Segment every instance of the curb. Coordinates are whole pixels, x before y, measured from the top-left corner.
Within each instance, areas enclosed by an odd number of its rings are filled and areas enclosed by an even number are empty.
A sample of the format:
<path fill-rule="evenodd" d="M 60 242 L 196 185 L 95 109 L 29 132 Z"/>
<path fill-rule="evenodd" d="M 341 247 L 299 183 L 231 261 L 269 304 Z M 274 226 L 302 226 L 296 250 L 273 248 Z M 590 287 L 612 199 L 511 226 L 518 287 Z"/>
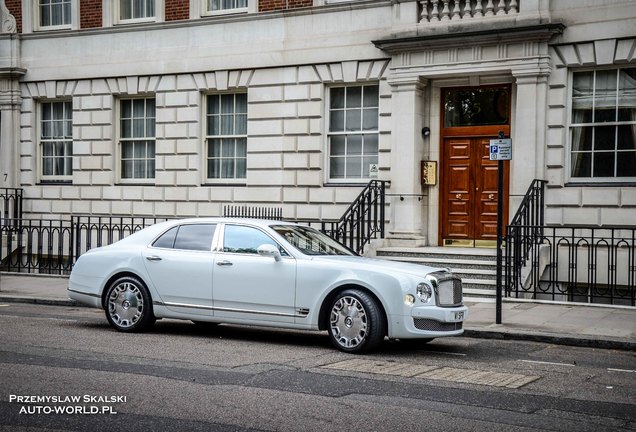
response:
<path fill-rule="evenodd" d="M 78 303 L 73 300 L 69 299 L 48 299 L 32 297 L 12 296 L 0 296 L 0 302 L 13 303 L 35 304 L 48 305 L 58 306 L 81 307 L 86 307 L 83 305 Z"/>
<path fill-rule="evenodd" d="M 619 339 L 597 339 L 587 336 L 572 336 L 549 333 L 512 331 L 504 330 L 485 330 L 472 328 L 465 330 L 462 336 L 473 338 L 524 341 L 539 342 L 560 345 L 572 346 L 589 348 L 610 349 L 628 351 L 636 351 L 636 341 L 623 340 Z"/>

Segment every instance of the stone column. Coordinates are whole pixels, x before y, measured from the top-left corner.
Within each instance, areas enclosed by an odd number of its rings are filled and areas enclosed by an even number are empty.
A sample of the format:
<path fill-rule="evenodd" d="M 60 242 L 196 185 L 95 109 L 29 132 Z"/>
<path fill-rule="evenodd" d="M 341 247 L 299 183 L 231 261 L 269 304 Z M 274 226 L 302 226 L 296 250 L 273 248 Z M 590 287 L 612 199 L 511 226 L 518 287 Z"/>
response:
<path fill-rule="evenodd" d="M 516 97 L 513 111 L 512 128 L 513 152 L 511 164 L 510 194 L 516 198 L 510 201 L 510 215 L 514 214 L 519 203 L 517 197 L 525 195 L 524 194 L 534 178 L 545 179 L 545 150 L 547 123 L 546 115 L 547 97 L 547 73 L 518 73 L 512 72 L 516 82 Z"/>
<path fill-rule="evenodd" d="M 8 187 L 12 188 L 19 187 L 19 176 L 20 164 L 19 155 L 21 98 L 19 89 L 18 76 L 22 76 L 13 72 L 8 73 L 0 70 L 0 187 Z"/>
<path fill-rule="evenodd" d="M 422 246 L 426 244 L 426 207 L 427 199 L 423 195 L 420 179 L 420 163 L 425 154 L 425 145 L 422 135 L 423 120 L 425 115 L 424 92 L 426 85 L 426 79 L 416 77 L 405 80 L 389 80 L 392 90 L 391 168 L 390 173 L 391 184 L 390 189 L 390 224 L 387 237 L 391 245 L 402 246 Z"/>
<path fill-rule="evenodd" d="M 4 0 L 0 0 L 0 187 L 19 187 L 19 177 L 20 163 L 19 156 L 21 99 L 19 81 L 26 71 L 20 68 L 20 41 L 16 32 L 17 28 L 16 21 L 7 8 Z"/>

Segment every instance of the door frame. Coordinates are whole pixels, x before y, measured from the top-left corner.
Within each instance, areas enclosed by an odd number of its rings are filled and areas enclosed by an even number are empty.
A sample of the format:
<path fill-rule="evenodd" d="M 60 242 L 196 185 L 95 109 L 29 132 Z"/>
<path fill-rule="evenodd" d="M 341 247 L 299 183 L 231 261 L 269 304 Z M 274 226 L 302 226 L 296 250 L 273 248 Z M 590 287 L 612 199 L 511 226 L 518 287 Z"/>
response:
<path fill-rule="evenodd" d="M 512 102 L 513 100 L 511 84 L 500 84 L 496 85 L 472 86 L 450 86 L 440 88 L 440 103 L 439 107 L 440 113 L 440 138 L 439 145 L 440 165 L 439 172 L 440 186 L 438 192 L 439 196 L 438 231 L 438 245 L 444 246 L 443 230 L 444 228 L 444 218 L 447 213 L 446 186 L 446 182 L 448 173 L 444 166 L 446 148 L 445 143 L 446 138 L 456 137 L 457 138 L 478 138 L 491 137 L 494 139 L 499 136 L 499 132 L 503 132 L 506 137 L 510 137 L 512 117 Z M 504 88 L 508 88 L 509 92 L 508 111 L 508 124 L 502 125 L 472 126 L 444 127 L 445 116 L 444 103 L 446 91 L 451 90 L 473 89 L 480 88 Z M 504 203 L 504 210 L 502 231 L 505 233 L 505 226 L 508 222 L 509 206 L 510 161 L 504 161 L 504 184 L 503 188 L 504 196 L 507 197 Z M 490 242 L 477 239 L 472 239 L 473 244 L 465 247 L 479 247 L 490 246 Z"/>

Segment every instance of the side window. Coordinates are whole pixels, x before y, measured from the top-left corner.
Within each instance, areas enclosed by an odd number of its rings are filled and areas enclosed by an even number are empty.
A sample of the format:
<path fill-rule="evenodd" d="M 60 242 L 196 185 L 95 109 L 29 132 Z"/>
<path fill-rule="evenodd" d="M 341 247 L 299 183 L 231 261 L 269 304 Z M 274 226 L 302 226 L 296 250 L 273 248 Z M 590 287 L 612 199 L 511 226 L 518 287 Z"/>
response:
<path fill-rule="evenodd" d="M 178 228 L 179 227 L 174 227 L 166 232 L 156 240 L 152 245 L 153 247 L 162 248 L 173 248 Z"/>
<path fill-rule="evenodd" d="M 195 224 L 191 225 L 183 225 L 179 227 L 174 227 L 166 232 L 153 243 L 153 247 L 197 251 L 210 251 L 213 238 L 216 227 L 216 224 Z"/>
<path fill-rule="evenodd" d="M 234 225 L 226 225 L 225 230 L 223 246 L 223 252 L 250 254 L 257 254 L 258 247 L 264 244 L 270 244 L 279 248 L 283 256 L 287 255 L 285 251 L 273 240 L 267 235 L 256 228 Z"/>

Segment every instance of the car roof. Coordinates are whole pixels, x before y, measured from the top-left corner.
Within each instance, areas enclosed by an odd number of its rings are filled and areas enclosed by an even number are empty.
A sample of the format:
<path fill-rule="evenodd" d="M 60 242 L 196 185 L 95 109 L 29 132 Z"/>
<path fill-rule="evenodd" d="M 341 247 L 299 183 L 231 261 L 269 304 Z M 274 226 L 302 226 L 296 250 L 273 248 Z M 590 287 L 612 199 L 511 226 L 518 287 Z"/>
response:
<path fill-rule="evenodd" d="M 292 222 L 277 220 L 265 219 L 249 218 L 227 217 L 199 217 L 195 218 L 175 219 L 170 221 L 174 224 L 195 223 L 245 223 L 265 227 L 273 225 L 298 225 Z"/>

